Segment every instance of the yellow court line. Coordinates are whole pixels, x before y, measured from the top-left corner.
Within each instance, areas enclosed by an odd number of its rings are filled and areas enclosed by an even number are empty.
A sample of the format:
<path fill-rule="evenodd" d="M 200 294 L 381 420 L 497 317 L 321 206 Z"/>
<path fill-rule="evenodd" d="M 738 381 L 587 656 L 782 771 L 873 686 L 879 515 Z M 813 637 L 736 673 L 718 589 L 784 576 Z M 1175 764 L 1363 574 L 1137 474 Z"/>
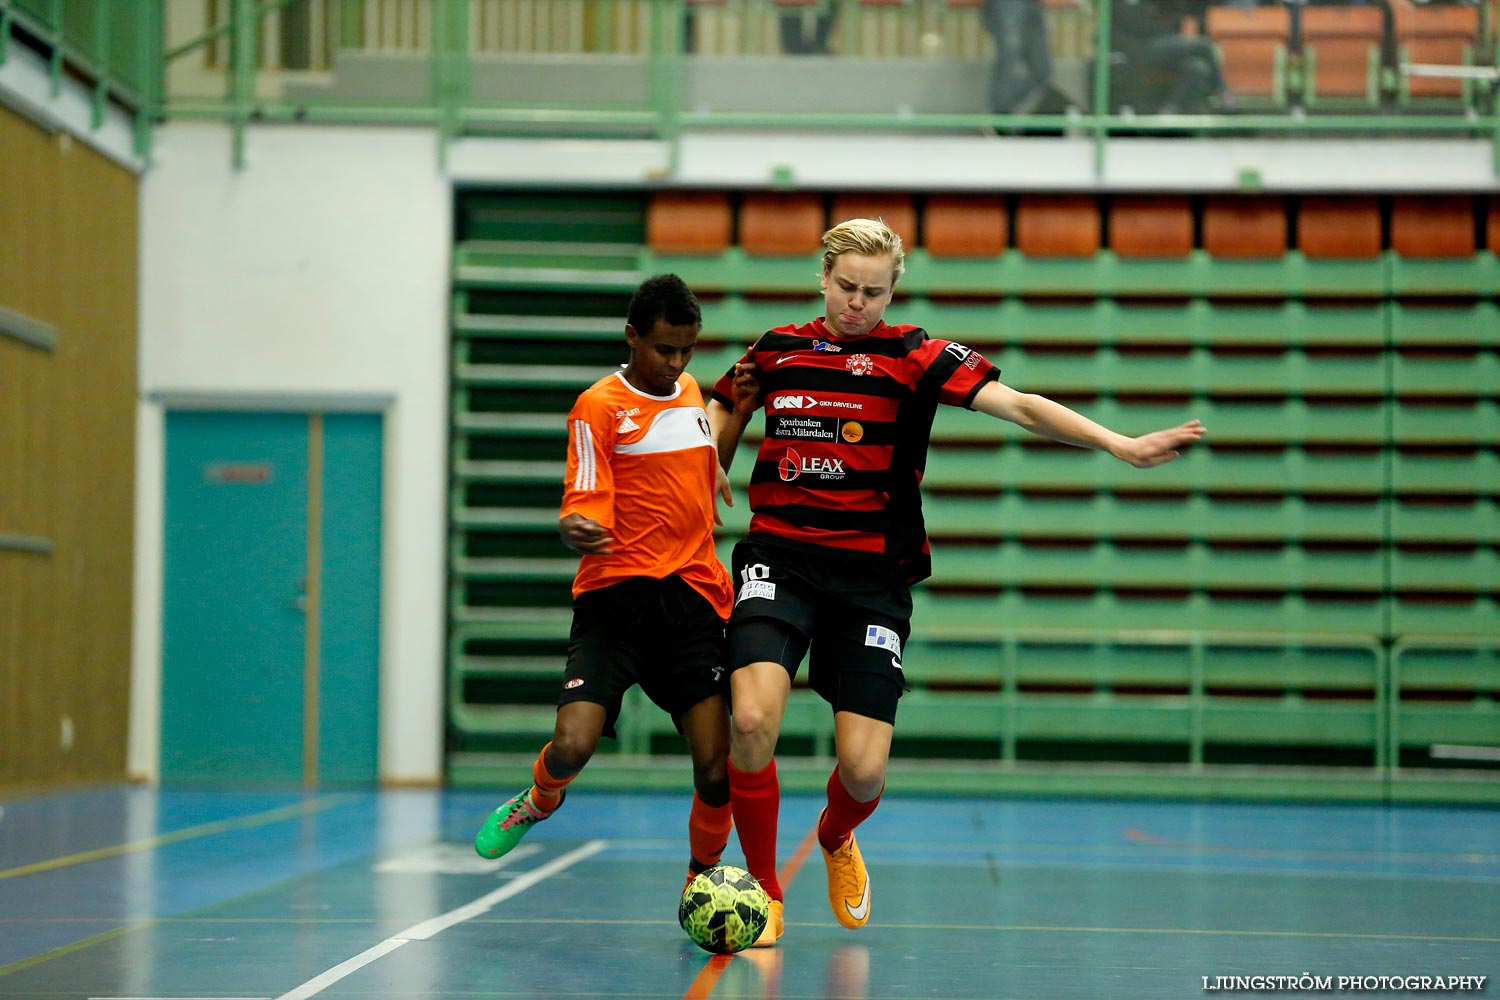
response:
<path fill-rule="evenodd" d="M 50 951 L 11 963 L 0 967 L 0 976 L 4 976 L 83 949 L 121 936 L 149 925 L 154 922 L 147 920 L 104 932 L 85 939 L 55 948 Z"/>
<path fill-rule="evenodd" d="M 139 840 L 77 853 L 0 871 L 0 881 L 128 854 L 141 852 L 200 837 L 258 827 L 315 813 L 350 800 L 351 795 L 335 795 L 288 805 L 257 814 L 209 823 Z"/>

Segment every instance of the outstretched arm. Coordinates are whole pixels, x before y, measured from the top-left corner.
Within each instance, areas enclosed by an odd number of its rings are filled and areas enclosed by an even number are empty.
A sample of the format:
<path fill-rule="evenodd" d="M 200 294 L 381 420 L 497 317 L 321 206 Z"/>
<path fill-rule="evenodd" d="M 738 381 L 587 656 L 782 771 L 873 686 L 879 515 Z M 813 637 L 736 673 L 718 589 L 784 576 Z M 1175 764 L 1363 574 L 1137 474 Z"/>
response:
<path fill-rule="evenodd" d="M 1115 432 L 1044 396 L 1019 392 L 999 382 L 989 382 L 980 389 L 973 402 L 974 409 L 1014 423 L 1032 433 L 1075 446 L 1104 451 L 1138 468 L 1149 468 L 1178 458 L 1180 448 L 1198 440 L 1207 431 L 1199 420 L 1193 420 L 1176 427 L 1132 437 Z"/>

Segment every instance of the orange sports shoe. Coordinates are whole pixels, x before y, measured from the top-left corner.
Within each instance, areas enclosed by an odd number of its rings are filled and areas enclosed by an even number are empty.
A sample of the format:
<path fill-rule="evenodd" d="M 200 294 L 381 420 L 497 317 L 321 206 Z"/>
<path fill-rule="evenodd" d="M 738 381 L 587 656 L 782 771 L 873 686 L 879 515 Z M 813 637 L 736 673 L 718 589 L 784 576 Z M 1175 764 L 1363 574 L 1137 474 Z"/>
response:
<path fill-rule="evenodd" d="M 847 841 L 835 851 L 830 852 L 820 844 L 828 874 L 828 895 L 833 914 L 841 925 L 850 929 L 860 928 L 867 922 L 870 911 L 870 888 L 867 870 L 852 831 Z"/>
<path fill-rule="evenodd" d="M 756 948 L 763 948 L 774 947 L 784 932 L 784 901 L 772 899 L 769 904 L 768 917 L 767 922 L 760 935 L 750 947 Z"/>

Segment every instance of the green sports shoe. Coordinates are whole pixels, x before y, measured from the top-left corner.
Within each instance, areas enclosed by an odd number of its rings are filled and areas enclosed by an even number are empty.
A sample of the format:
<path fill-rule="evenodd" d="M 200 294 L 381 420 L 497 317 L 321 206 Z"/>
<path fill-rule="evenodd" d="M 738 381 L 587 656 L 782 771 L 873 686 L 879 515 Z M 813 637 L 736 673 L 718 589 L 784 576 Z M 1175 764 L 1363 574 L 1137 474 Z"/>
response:
<path fill-rule="evenodd" d="M 474 843 L 476 851 L 480 856 L 490 859 L 497 859 L 511 851 L 532 826 L 548 817 L 551 813 L 543 813 L 536 809 L 530 795 L 532 787 L 525 790 L 496 809 L 487 819 L 475 837 Z M 565 790 L 558 802 L 559 807 L 566 794 Z"/>

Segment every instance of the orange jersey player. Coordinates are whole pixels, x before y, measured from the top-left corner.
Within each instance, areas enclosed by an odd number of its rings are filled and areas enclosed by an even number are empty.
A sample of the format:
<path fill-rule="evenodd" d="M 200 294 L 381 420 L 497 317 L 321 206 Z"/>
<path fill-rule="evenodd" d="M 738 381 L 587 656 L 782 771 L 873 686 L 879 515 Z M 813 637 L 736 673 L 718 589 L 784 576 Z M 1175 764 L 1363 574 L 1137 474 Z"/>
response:
<path fill-rule="evenodd" d="M 697 384 L 683 375 L 701 327 L 701 312 L 694 296 L 677 275 L 661 275 L 646 280 L 633 295 L 625 328 L 630 361 L 583 392 L 568 415 L 567 475 L 559 525 L 564 544 L 582 554 L 573 587 L 573 620 L 554 733 L 533 764 L 534 784 L 495 809 L 474 838 L 479 855 L 496 859 L 514 848 L 528 830 L 563 803 L 565 788 L 587 764 L 604 734 L 613 737 L 624 693 L 637 683 L 670 716 L 687 741 L 693 765 L 695 791 L 689 816 L 690 876 L 719 862 L 732 826 L 727 771 L 728 742 L 727 681 L 723 666 L 724 627 L 733 599 L 731 583 L 714 550 L 715 491 L 732 503 Z"/>
<path fill-rule="evenodd" d="M 562 520 L 598 526 L 590 530 L 611 538 L 607 553 L 599 551 L 581 560 L 573 586 L 574 597 L 641 577 L 659 580 L 675 575 L 687 583 L 726 619 L 732 604 L 732 587 L 714 549 L 713 532 L 716 516 L 712 492 L 717 461 L 699 388 L 693 379 L 675 379 L 665 395 L 654 395 L 631 384 L 625 370 L 605 376 L 581 394 L 568 416 L 569 442 Z"/>

